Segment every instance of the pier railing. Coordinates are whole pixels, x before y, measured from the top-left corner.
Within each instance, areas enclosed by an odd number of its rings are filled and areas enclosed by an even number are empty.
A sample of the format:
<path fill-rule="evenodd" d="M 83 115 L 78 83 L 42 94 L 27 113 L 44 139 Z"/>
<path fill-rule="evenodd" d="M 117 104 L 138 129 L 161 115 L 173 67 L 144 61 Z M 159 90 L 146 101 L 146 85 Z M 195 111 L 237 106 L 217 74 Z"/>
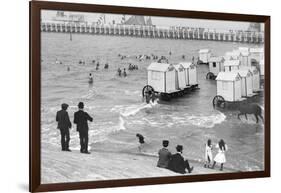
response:
<path fill-rule="evenodd" d="M 183 28 L 170 27 L 170 28 L 151 26 L 121 25 L 92 25 L 72 23 L 65 23 L 45 22 L 41 22 L 41 31 L 44 32 L 69 33 L 91 34 L 98 35 L 124 36 L 128 36 L 146 38 L 186 39 L 187 40 L 199 40 L 222 41 L 232 42 L 251 43 L 256 43 L 256 44 L 264 42 L 264 32 L 244 31 L 218 31 L 201 28 L 194 28 L 182 27 Z"/>

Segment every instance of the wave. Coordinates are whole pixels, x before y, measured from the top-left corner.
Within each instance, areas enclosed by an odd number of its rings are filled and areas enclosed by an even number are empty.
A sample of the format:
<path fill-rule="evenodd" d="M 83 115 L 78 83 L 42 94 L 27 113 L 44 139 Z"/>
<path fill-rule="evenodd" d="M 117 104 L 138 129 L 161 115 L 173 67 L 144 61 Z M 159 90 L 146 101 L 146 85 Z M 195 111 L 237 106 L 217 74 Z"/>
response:
<path fill-rule="evenodd" d="M 189 119 L 193 125 L 200 126 L 208 128 L 212 128 L 213 127 L 217 124 L 219 124 L 223 122 L 226 118 L 226 116 L 222 113 L 220 113 L 220 114 L 208 116 L 193 116 L 189 117 Z"/>
<path fill-rule="evenodd" d="M 155 106 L 159 103 L 156 101 L 155 100 L 153 104 L 152 102 L 148 104 L 144 103 L 136 105 L 131 105 L 127 106 L 119 105 L 114 106 L 110 111 L 113 112 L 117 112 L 124 117 L 134 116 L 135 115 L 139 112 L 144 109 L 151 108 L 154 106 Z"/>

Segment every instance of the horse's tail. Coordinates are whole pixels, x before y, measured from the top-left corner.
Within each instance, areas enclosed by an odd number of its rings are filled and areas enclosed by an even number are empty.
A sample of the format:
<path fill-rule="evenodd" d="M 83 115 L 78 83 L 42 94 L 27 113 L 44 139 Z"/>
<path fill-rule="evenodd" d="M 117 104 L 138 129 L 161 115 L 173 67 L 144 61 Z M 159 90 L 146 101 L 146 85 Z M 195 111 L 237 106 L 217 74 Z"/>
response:
<path fill-rule="evenodd" d="M 261 105 L 257 104 L 257 105 L 259 108 L 260 113 L 263 114 L 264 112 L 264 107 Z"/>
<path fill-rule="evenodd" d="M 259 115 L 263 122 L 264 122 L 264 116 L 263 118 L 264 111 L 264 107 L 261 105 L 257 104 L 257 105 L 259 108 Z"/>

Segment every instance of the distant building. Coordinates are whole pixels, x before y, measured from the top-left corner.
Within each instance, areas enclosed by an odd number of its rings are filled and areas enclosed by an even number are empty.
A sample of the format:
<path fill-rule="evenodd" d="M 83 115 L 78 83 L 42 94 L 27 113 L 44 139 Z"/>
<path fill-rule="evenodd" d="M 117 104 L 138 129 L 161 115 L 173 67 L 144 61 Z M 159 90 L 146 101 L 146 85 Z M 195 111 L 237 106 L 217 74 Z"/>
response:
<path fill-rule="evenodd" d="M 72 14 L 66 15 L 64 11 L 57 11 L 57 13 L 55 17 L 53 17 L 53 21 L 66 22 L 77 23 L 81 24 L 82 23 L 86 23 L 85 18 L 83 14 Z"/>
<path fill-rule="evenodd" d="M 122 22 L 122 24 L 129 25 L 143 25 L 150 26 L 154 25 L 152 23 L 151 17 L 144 18 L 146 17 L 143 16 L 132 16 L 127 20 L 125 20 L 125 17 L 123 17 L 125 21 Z"/>
<path fill-rule="evenodd" d="M 250 23 L 249 28 L 248 26 L 248 31 L 252 31 L 259 32 L 263 31 L 261 23 Z"/>

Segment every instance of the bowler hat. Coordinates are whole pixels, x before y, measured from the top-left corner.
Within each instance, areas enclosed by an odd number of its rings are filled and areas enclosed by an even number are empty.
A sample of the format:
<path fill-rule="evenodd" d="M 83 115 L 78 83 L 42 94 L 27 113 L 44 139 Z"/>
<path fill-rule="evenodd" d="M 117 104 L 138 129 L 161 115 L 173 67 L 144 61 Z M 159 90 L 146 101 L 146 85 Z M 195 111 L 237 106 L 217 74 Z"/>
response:
<path fill-rule="evenodd" d="M 164 147 L 165 145 L 165 147 L 169 145 L 169 141 L 167 140 L 163 140 L 162 143 Z"/>
<path fill-rule="evenodd" d="M 181 145 L 177 145 L 176 148 L 177 151 L 180 152 L 183 150 L 183 146 Z"/>
<path fill-rule="evenodd" d="M 65 110 L 67 109 L 69 105 L 65 103 L 63 103 L 62 105 L 61 103 L 61 108 Z"/>
<path fill-rule="evenodd" d="M 79 102 L 78 107 L 78 108 L 83 109 L 84 107 L 84 103 L 83 102 Z"/>

